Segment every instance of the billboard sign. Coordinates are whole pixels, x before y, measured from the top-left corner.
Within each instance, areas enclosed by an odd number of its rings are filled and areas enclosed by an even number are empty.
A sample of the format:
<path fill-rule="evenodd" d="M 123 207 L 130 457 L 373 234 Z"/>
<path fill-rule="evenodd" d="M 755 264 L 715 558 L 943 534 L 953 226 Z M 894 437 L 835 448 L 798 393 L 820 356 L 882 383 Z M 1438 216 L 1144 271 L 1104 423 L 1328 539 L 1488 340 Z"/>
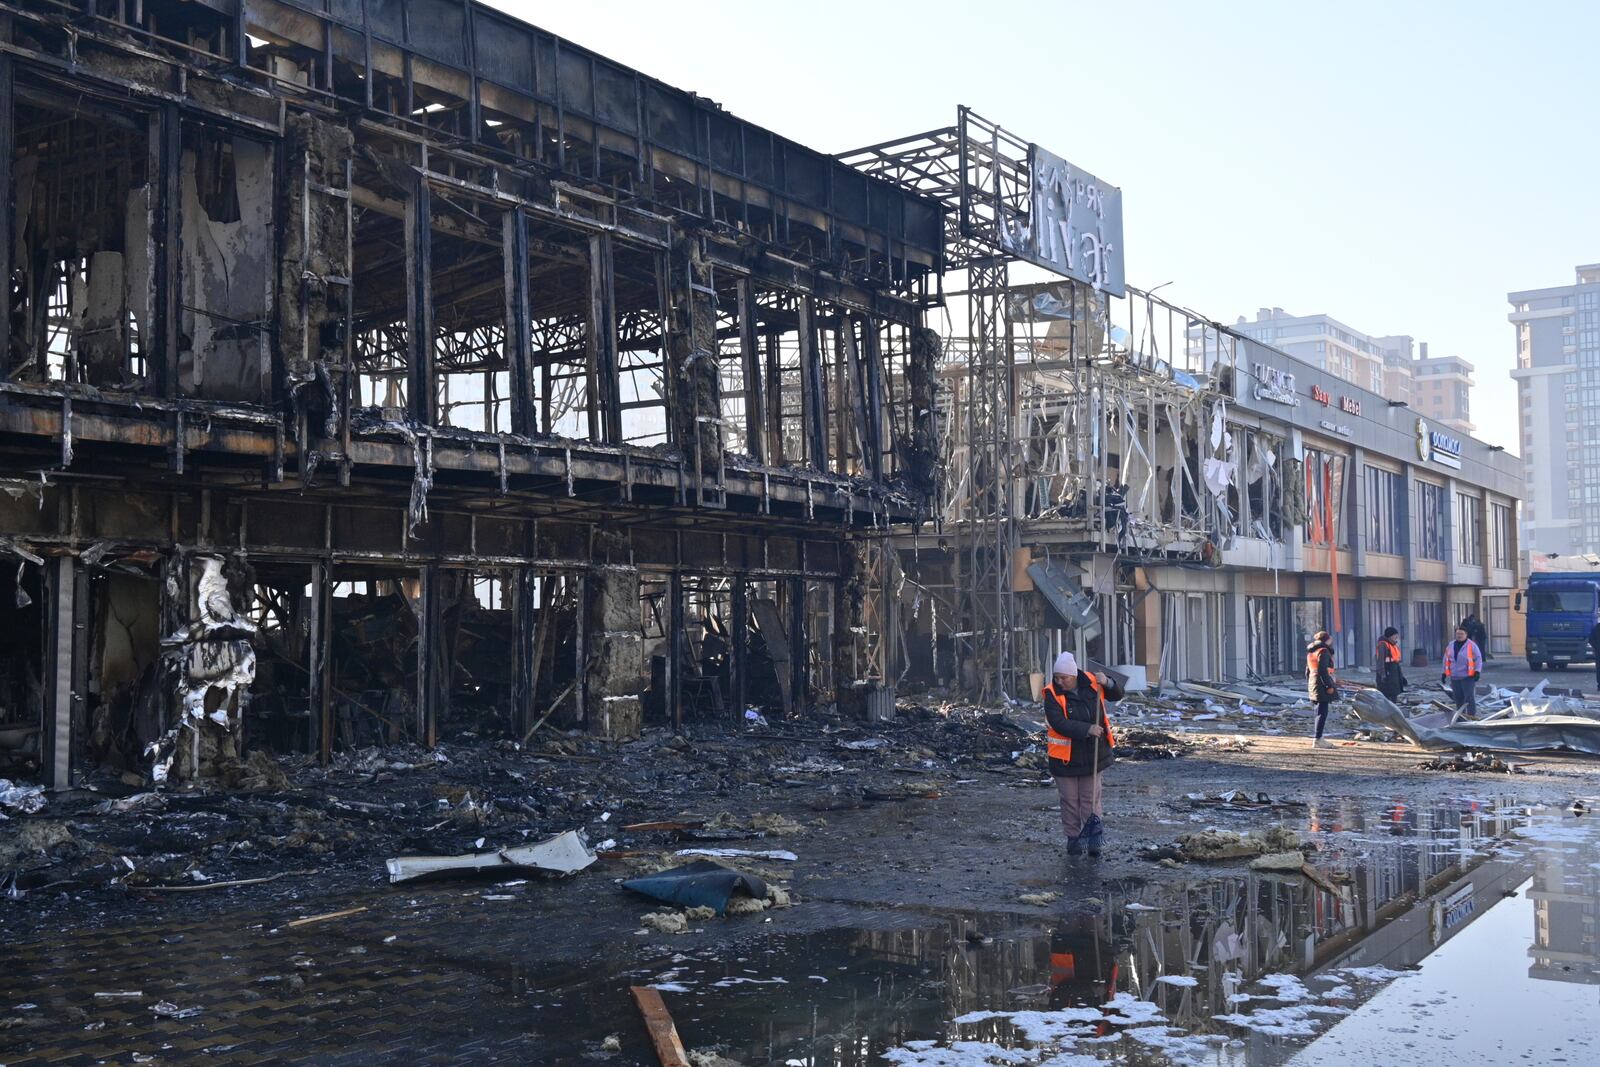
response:
<path fill-rule="evenodd" d="M 1029 198 L 1027 214 L 1006 217 L 1000 233 L 1005 251 L 1054 272 L 1119 297 L 1126 295 L 1122 242 L 1122 191 L 1031 142 L 1028 147 Z"/>

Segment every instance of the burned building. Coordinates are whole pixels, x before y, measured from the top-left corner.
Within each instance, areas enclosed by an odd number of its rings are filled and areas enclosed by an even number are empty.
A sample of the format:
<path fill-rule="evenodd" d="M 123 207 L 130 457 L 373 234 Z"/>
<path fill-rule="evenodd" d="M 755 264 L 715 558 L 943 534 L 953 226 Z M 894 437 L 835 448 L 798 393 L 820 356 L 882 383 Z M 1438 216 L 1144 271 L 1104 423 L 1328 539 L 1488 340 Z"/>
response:
<path fill-rule="evenodd" d="M 1340 667 L 1371 664 L 1378 636 L 1394 625 L 1416 667 L 1437 661 L 1455 623 L 1474 613 L 1485 619 L 1491 653 L 1509 654 L 1516 549 L 1517 461 L 1498 448 L 1412 413 L 1406 401 L 1361 388 L 1260 341 L 1125 283 L 1120 194 L 1116 187 L 962 107 L 954 125 L 859 149 L 841 157 L 864 170 L 940 201 L 947 209 L 944 339 L 936 389 L 941 470 L 935 523 L 897 533 L 907 682 L 949 684 L 985 698 L 1036 693 L 1057 651 L 1066 648 L 1142 683 L 1260 677 L 1297 671 L 1313 634 L 1330 631 Z"/>
<path fill-rule="evenodd" d="M 93 767 L 183 777 L 221 773 L 250 746 L 315 752 L 458 733 L 519 739 L 545 721 L 623 739 L 644 722 L 836 702 L 868 712 L 892 693 L 888 528 L 922 516 L 932 488 L 935 344 L 921 323 L 945 255 L 941 204 L 736 118 L 718 106 L 469 0 L 25 0 L 0 15 L 0 255 L 9 284 L 0 325 L 0 542 L 10 556 L 0 635 L 10 650 L 0 682 L 0 771 L 65 787 Z"/>

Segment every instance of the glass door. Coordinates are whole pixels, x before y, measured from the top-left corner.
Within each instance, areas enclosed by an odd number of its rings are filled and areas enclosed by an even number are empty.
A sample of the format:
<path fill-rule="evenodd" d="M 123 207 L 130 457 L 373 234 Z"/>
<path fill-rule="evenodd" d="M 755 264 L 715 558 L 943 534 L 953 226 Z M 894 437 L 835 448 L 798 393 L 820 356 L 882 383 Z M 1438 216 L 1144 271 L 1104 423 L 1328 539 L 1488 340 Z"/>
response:
<path fill-rule="evenodd" d="M 1328 628 L 1328 606 L 1326 600 L 1319 599 L 1290 599 L 1290 634 L 1296 642 L 1295 650 L 1299 653 L 1298 657 L 1291 656 L 1291 662 L 1304 662 L 1305 649 L 1311 642 L 1316 633 Z M 1343 665 L 1336 661 L 1336 666 Z"/>

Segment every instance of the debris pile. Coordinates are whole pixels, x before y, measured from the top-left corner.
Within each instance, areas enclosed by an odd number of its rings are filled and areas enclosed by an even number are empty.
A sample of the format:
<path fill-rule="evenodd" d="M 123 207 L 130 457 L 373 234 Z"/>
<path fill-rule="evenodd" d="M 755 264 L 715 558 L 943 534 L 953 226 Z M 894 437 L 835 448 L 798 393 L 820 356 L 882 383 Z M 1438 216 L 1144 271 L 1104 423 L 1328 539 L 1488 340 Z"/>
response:
<path fill-rule="evenodd" d="M 1265 855 L 1293 852 L 1297 854 L 1314 849 L 1314 845 L 1304 842 L 1294 830 L 1280 824 L 1243 833 L 1210 828 L 1179 835 L 1172 844 L 1146 848 L 1142 854 L 1146 859 L 1204 863 L 1225 862 Z"/>
<path fill-rule="evenodd" d="M 206 900 L 239 886 L 276 882 L 275 893 L 315 876 L 323 889 L 359 888 L 431 870 L 459 872 L 486 862 L 499 869 L 569 831 L 581 831 L 601 857 L 637 859 L 641 874 L 699 859 L 716 859 L 761 871 L 794 862 L 797 841 L 826 823 L 820 812 L 893 803 L 915 803 L 980 774 L 1024 784 L 1039 780 L 1017 757 L 1035 747 L 1031 719 L 1016 707 L 1003 714 L 964 705 L 922 705 L 919 713 L 867 726 L 841 715 L 774 716 L 766 727 L 695 722 L 680 736 L 655 729 L 624 745 L 548 727 L 533 745 L 460 736 L 430 749 L 406 743 L 341 750 L 326 767 L 307 756 L 275 758 L 258 745 L 243 758 L 220 762 L 219 780 L 178 786 L 135 774 L 90 776 L 82 790 L 51 796 L 35 785 L 0 781 L 0 816 L 10 819 L 0 853 L 0 883 L 26 908 L 67 907 L 71 894 L 122 893 L 132 908 L 144 893 L 183 891 Z M 772 907 L 781 897 L 764 890 L 749 896 Z M 699 848 L 710 856 L 675 855 Z"/>
<path fill-rule="evenodd" d="M 1418 765 L 1420 769 L 1514 774 L 1523 772 L 1522 765 L 1509 763 L 1492 753 L 1477 751 L 1468 751 L 1460 754 L 1440 756 L 1423 762 Z"/>

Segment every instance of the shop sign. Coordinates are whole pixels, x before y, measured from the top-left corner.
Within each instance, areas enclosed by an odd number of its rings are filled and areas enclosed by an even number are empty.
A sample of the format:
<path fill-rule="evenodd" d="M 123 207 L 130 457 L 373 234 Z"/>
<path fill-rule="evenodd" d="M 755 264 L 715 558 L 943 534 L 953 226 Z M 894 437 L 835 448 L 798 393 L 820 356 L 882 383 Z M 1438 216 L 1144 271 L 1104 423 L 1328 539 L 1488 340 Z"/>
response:
<path fill-rule="evenodd" d="M 1336 424 L 1329 420 L 1320 420 L 1319 425 L 1322 429 L 1344 437 L 1349 437 L 1353 436 L 1353 430 L 1349 425 Z"/>
<path fill-rule="evenodd" d="M 1431 461 L 1450 468 L 1460 469 L 1461 465 L 1462 446 L 1460 440 L 1440 431 L 1430 429 L 1423 418 L 1419 417 L 1416 422 L 1416 431 L 1419 457 L 1425 461 Z"/>
<path fill-rule="evenodd" d="M 1301 403 L 1296 393 L 1295 375 L 1261 362 L 1253 362 L 1252 367 L 1252 375 L 1256 383 L 1253 390 L 1254 399 L 1269 401 L 1290 406 L 1297 406 Z"/>
<path fill-rule="evenodd" d="M 1331 396 L 1327 391 L 1319 386 L 1312 385 L 1310 392 L 1313 399 L 1326 407 L 1331 403 Z"/>
<path fill-rule="evenodd" d="M 1361 406 L 1360 401 L 1354 398 L 1346 396 L 1340 397 L 1339 406 L 1342 412 L 1355 416 L 1359 416 L 1361 412 Z"/>
<path fill-rule="evenodd" d="M 1444 900 L 1443 927 L 1448 930 L 1458 925 L 1473 915 L 1476 909 L 1471 885 L 1458 889 Z"/>
<path fill-rule="evenodd" d="M 1116 296 L 1125 295 L 1121 190 L 1033 143 L 1028 148 L 1029 186 L 1028 215 L 1008 211 L 1000 230 L 1002 248 L 1042 267 Z"/>

